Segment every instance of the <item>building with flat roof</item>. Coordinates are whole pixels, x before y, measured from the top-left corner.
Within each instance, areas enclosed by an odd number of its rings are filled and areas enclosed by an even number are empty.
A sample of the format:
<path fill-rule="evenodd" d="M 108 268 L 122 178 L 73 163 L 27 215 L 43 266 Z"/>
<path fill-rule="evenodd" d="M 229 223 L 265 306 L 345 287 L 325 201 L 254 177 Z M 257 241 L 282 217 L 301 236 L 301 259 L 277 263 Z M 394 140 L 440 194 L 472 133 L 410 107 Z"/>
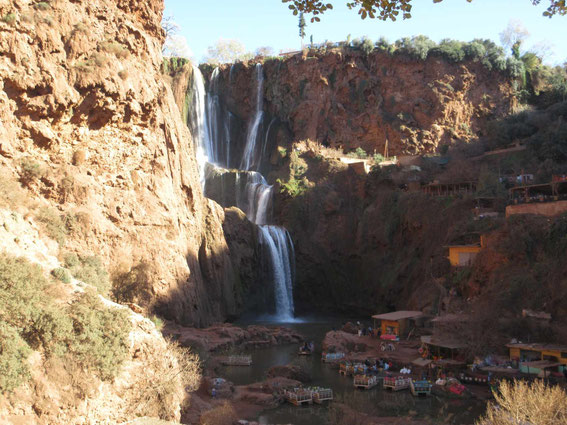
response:
<path fill-rule="evenodd" d="M 559 372 L 563 372 L 567 367 L 567 346 L 555 344 L 529 343 L 513 343 L 505 345 L 509 349 L 510 359 L 518 362 L 520 370 L 525 373 L 537 374 L 539 375 L 544 374 L 548 371 Z"/>
<path fill-rule="evenodd" d="M 416 320 L 424 316 L 421 311 L 397 311 L 389 313 L 375 315 L 371 316 L 374 321 L 374 328 L 376 329 L 379 327 L 381 331 L 381 335 L 392 335 L 398 337 L 407 335 L 410 330 L 410 328 L 413 321 L 414 325 Z"/>

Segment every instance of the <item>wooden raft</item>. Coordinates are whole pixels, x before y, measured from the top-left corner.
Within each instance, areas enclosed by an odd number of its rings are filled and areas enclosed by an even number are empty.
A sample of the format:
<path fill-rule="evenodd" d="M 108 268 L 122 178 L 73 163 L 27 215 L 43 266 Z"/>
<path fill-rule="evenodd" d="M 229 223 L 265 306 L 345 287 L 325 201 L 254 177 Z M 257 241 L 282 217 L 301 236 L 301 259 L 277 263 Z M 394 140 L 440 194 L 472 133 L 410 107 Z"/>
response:
<path fill-rule="evenodd" d="M 312 392 L 304 389 L 297 388 L 293 390 L 284 390 L 284 396 L 287 401 L 296 406 L 300 406 L 304 404 L 313 404 L 313 397 Z"/>
<path fill-rule="evenodd" d="M 221 361 L 222 364 L 228 366 L 251 366 L 252 364 L 252 360 L 251 356 L 230 356 Z"/>
<path fill-rule="evenodd" d="M 377 376 L 375 375 L 371 376 L 365 375 L 355 375 L 354 380 L 354 387 L 368 390 L 378 385 L 381 379 Z"/>
<path fill-rule="evenodd" d="M 314 390 L 312 392 L 313 401 L 318 404 L 322 404 L 325 401 L 332 401 L 333 399 L 333 393 L 332 389 L 327 389 L 322 388 Z"/>
<path fill-rule="evenodd" d="M 411 377 L 395 376 L 385 376 L 383 382 L 383 389 L 390 389 L 394 391 L 398 391 L 410 388 Z"/>

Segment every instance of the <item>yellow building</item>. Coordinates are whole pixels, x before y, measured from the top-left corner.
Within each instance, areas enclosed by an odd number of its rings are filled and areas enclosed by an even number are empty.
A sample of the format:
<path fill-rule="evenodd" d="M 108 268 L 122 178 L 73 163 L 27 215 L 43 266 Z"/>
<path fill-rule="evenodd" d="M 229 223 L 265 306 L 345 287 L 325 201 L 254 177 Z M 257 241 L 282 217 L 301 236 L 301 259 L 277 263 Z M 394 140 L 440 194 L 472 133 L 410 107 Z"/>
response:
<path fill-rule="evenodd" d="M 475 244 L 459 245 L 455 245 L 447 246 L 449 253 L 448 258 L 452 266 L 459 267 L 468 266 L 472 264 L 477 255 L 485 245 L 483 236 L 480 237 L 480 242 Z"/>
<path fill-rule="evenodd" d="M 506 345 L 510 352 L 510 359 L 519 362 L 520 371 L 527 373 L 533 373 L 538 374 L 547 371 L 562 371 L 567 368 L 567 346 L 548 344 L 541 344 L 537 343 L 529 344 L 518 343 Z"/>

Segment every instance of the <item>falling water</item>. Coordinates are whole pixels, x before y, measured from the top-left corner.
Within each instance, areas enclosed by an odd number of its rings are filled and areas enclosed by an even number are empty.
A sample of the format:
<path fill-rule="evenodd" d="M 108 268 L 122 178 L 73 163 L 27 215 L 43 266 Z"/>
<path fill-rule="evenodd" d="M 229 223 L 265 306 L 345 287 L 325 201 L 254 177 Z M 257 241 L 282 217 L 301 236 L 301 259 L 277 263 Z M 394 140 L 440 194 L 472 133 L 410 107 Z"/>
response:
<path fill-rule="evenodd" d="M 285 321 L 293 319 L 294 309 L 292 289 L 294 274 L 295 255 L 291 237 L 285 228 L 268 224 L 272 217 L 272 208 L 273 188 L 260 173 L 252 170 L 258 169 L 265 154 L 270 130 L 275 121 L 271 120 L 264 138 L 261 137 L 261 125 L 263 118 L 263 70 L 261 64 L 257 64 L 255 70 L 257 87 L 255 116 L 249 124 L 244 151 L 240 163 L 241 171 L 236 174 L 235 196 L 237 206 L 245 212 L 249 220 L 258 226 L 259 244 L 263 253 L 264 268 L 269 271 L 268 279 L 273 282 L 275 296 L 276 320 Z M 201 72 L 195 66 L 194 70 L 193 89 L 195 95 L 194 104 L 195 110 L 191 125 L 194 136 L 198 141 L 197 155 L 200 169 L 203 176 L 207 160 L 213 167 L 217 166 L 229 168 L 231 160 L 230 155 L 230 131 L 232 116 L 228 110 L 223 111 L 219 95 L 219 84 L 220 72 L 217 67 L 211 75 L 208 92 L 206 96 Z M 230 68 L 229 85 L 233 82 L 233 67 Z M 239 159 L 234 157 L 233 162 Z"/>
<path fill-rule="evenodd" d="M 245 147 L 242 160 L 240 165 L 240 169 L 247 170 L 251 170 L 257 161 L 256 155 L 257 147 L 257 141 L 259 138 L 259 128 L 263 118 L 263 83 L 264 81 L 262 65 L 260 64 L 256 64 L 256 77 L 257 87 L 256 106 L 256 110 L 252 124 L 248 130 Z"/>
<path fill-rule="evenodd" d="M 250 221 L 258 225 L 267 225 L 271 217 L 272 198 L 273 192 L 273 186 L 269 185 L 261 174 L 257 172 L 245 172 L 237 174 L 237 194 L 236 198 L 238 207 L 245 212 Z M 245 174 L 246 182 L 242 189 L 241 174 Z"/>
<path fill-rule="evenodd" d="M 208 155 L 211 150 L 211 141 L 208 130 L 205 109 L 205 102 L 206 94 L 203 77 L 198 67 L 194 66 L 193 68 L 192 91 L 194 95 L 194 107 L 189 115 L 190 123 L 190 128 L 193 136 L 196 141 L 196 156 L 200 173 L 201 182 L 204 186 L 205 176 L 205 166 L 209 159 Z"/>
<path fill-rule="evenodd" d="M 270 270 L 273 276 L 274 284 L 276 311 L 276 317 L 280 320 L 284 321 L 293 319 L 294 313 L 292 286 L 294 275 L 294 252 L 292 240 L 287 230 L 282 227 L 267 225 L 265 226 L 259 226 L 260 244 L 268 253 Z"/>

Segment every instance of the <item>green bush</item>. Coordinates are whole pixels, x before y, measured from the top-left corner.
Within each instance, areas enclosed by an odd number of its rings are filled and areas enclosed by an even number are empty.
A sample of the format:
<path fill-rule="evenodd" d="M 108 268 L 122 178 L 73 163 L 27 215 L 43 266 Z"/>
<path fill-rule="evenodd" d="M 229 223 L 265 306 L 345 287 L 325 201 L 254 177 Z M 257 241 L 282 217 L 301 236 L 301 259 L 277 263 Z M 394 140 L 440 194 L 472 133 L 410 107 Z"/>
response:
<path fill-rule="evenodd" d="M 22 160 L 20 165 L 21 169 L 20 177 L 21 181 L 24 185 L 28 186 L 43 176 L 43 171 L 40 165 L 37 163 L 28 159 Z"/>
<path fill-rule="evenodd" d="M 51 7 L 49 3 L 47 2 L 39 2 L 34 5 L 34 8 L 41 11 L 45 11 L 50 9 Z"/>
<path fill-rule="evenodd" d="M 62 282 L 67 284 L 71 282 L 72 277 L 68 270 L 64 268 L 56 268 L 51 271 L 52 276 L 54 276 L 54 277 Z"/>
<path fill-rule="evenodd" d="M 161 331 L 163 328 L 164 324 L 163 320 L 159 317 L 155 315 L 151 315 L 149 318 L 154 324 L 159 331 Z"/>
<path fill-rule="evenodd" d="M 473 42 L 467 43 L 463 46 L 463 50 L 467 59 L 476 61 L 480 61 L 484 59 L 486 54 L 486 50 L 485 46 L 481 43 L 477 41 L 471 41 Z"/>
<path fill-rule="evenodd" d="M 280 192 L 286 194 L 291 197 L 297 197 L 303 195 L 306 191 L 308 187 L 304 179 L 300 179 L 292 178 L 287 182 L 285 182 L 280 179 L 276 180 L 280 185 Z"/>
<path fill-rule="evenodd" d="M 63 261 L 64 263 L 67 268 L 72 269 L 77 266 L 81 264 L 78 256 L 74 253 L 65 253 L 63 257 Z"/>
<path fill-rule="evenodd" d="M 434 41 L 423 35 L 419 35 L 411 38 L 407 37 L 401 39 L 396 42 L 397 52 L 404 53 L 408 55 L 413 58 L 421 60 L 426 60 L 428 56 L 429 51 L 437 45 Z"/>
<path fill-rule="evenodd" d="M 368 158 L 368 155 L 366 151 L 360 147 L 357 147 L 355 150 L 347 154 L 347 156 L 353 158 L 364 159 Z"/>
<path fill-rule="evenodd" d="M 440 42 L 438 46 L 431 49 L 431 52 L 444 58 L 450 62 L 457 63 L 463 61 L 465 58 L 465 53 L 463 47 L 463 43 L 455 40 L 445 39 Z"/>
<path fill-rule="evenodd" d="M 7 24 L 9 25 L 13 25 L 16 21 L 16 15 L 13 13 L 8 13 L 2 17 L 2 21 Z"/>
<path fill-rule="evenodd" d="M 0 322 L 0 394 L 4 392 L 9 392 L 25 382 L 29 377 L 29 371 L 27 363 L 27 358 L 31 352 L 31 350 L 24 340 L 19 335 L 16 328 L 11 326 L 6 323 Z"/>
<path fill-rule="evenodd" d="M 18 329 L 22 338 L 34 349 L 42 348 L 48 352 L 60 352 L 62 339 L 66 337 L 70 328 L 70 323 L 61 310 L 53 304 L 52 298 L 45 293 L 48 284 L 39 266 L 29 263 L 26 259 L 9 256 L 5 254 L 0 254 L 0 298 L 2 305 L 0 312 L 0 322 L 5 322 Z"/>
<path fill-rule="evenodd" d="M 380 38 L 375 44 L 375 48 L 378 50 L 383 51 L 388 53 L 392 53 L 395 49 L 395 47 L 391 44 L 389 42 L 386 37 L 380 37 Z"/>
<path fill-rule="evenodd" d="M 110 379 L 117 373 L 128 352 L 128 336 L 131 326 L 127 311 L 122 309 L 106 308 L 94 291 L 83 294 L 68 307 L 59 305 L 48 290 L 49 283 L 43 275 L 40 267 L 31 263 L 23 258 L 18 258 L 0 253 L 0 334 L 0 392 L 9 391 L 24 382 L 28 373 L 25 361 L 30 352 L 30 348 L 43 351 L 47 357 L 69 354 L 69 360 L 78 363 L 83 367 L 93 370 L 101 379 Z"/>
<path fill-rule="evenodd" d="M 68 235 L 68 230 L 63 219 L 56 210 L 50 208 L 44 207 L 39 210 L 37 214 L 37 218 L 42 224 L 45 231 L 49 237 L 57 242 L 61 247 L 65 244 L 67 233 Z"/>
<path fill-rule="evenodd" d="M 507 60 L 506 67 L 508 73 L 511 78 L 522 79 L 525 81 L 525 68 L 524 63 L 520 60 L 510 56 Z"/>
<path fill-rule="evenodd" d="M 80 265 L 73 267 L 71 271 L 74 277 L 86 283 L 95 287 L 102 294 L 107 294 L 110 288 L 110 282 L 108 273 L 104 267 L 100 258 L 96 256 L 87 256 L 85 257 L 79 257 L 80 261 Z"/>
<path fill-rule="evenodd" d="M 374 46 L 373 41 L 366 37 L 363 37 L 361 46 L 360 47 L 364 54 L 368 55 L 374 50 Z"/>
<path fill-rule="evenodd" d="M 127 311 L 123 309 L 105 307 L 97 294 L 92 291 L 87 291 L 72 304 L 69 311 L 73 324 L 73 335 L 68 348 L 79 364 L 93 371 L 103 380 L 109 380 L 114 377 L 127 357 L 129 348 L 128 343 L 128 337 L 131 327 Z"/>

